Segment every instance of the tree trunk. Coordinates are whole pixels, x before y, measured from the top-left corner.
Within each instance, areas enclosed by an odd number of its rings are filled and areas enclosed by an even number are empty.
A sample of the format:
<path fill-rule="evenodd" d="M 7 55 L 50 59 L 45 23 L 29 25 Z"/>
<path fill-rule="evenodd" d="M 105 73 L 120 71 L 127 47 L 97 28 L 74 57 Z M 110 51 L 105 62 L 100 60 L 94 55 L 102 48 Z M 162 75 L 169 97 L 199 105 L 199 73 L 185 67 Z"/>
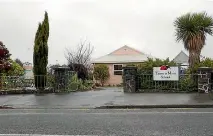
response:
<path fill-rule="evenodd" d="M 194 51 L 189 51 L 189 65 L 191 76 L 192 82 L 193 80 L 193 84 L 197 84 L 197 76 L 193 75 L 197 72 L 197 68 L 196 70 L 195 67 L 200 61 L 200 55 L 201 51 L 196 51 L 198 52 Z"/>
<path fill-rule="evenodd" d="M 189 50 L 189 65 L 190 69 L 193 69 L 195 65 L 199 63 L 200 61 L 200 55 L 201 51 L 197 51 Z"/>

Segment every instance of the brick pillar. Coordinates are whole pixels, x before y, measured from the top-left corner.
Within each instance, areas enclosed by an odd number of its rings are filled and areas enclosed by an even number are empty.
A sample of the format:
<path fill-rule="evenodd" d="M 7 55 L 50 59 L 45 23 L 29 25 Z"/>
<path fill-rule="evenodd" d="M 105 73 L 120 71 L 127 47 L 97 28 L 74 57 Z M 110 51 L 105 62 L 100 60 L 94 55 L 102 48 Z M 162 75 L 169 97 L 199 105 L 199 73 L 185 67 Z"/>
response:
<path fill-rule="evenodd" d="M 205 93 L 207 93 L 211 91 L 212 87 L 212 83 L 211 79 L 212 80 L 211 78 L 212 68 L 206 67 L 201 67 L 199 68 L 198 69 L 198 92 Z"/>
<path fill-rule="evenodd" d="M 123 86 L 124 92 L 135 92 L 137 91 L 136 86 L 136 80 L 137 68 L 135 67 L 123 67 Z"/>

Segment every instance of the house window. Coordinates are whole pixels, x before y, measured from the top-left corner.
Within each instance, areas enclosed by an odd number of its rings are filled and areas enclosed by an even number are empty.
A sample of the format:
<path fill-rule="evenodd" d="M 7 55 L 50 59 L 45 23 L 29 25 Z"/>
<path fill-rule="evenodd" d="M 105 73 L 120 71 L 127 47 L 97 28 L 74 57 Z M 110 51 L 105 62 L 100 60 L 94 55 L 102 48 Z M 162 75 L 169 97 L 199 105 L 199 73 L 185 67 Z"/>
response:
<path fill-rule="evenodd" d="M 123 65 L 121 64 L 115 64 L 114 67 L 114 75 L 122 75 L 122 71 L 124 71 L 122 69 Z"/>

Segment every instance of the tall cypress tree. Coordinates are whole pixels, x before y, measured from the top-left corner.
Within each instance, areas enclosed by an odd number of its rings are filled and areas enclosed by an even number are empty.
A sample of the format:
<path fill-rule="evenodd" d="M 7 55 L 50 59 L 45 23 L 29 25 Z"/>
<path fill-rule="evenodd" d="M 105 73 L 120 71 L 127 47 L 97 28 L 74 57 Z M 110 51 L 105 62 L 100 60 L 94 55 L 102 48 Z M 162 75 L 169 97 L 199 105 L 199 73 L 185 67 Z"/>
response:
<path fill-rule="evenodd" d="M 45 14 L 43 22 L 39 24 L 35 37 L 34 44 L 33 65 L 34 64 L 33 68 L 34 74 L 35 85 L 37 89 L 44 89 L 44 88 L 46 84 L 46 77 L 45 77 L 47 73 L 48 55 L 48 47 L 49 29 L 49 23 L 48 14 L 46 11 Z"/>
<path fill-rule="evenodd" d="M 38 52 L 39 54 L 39 49 L 40 47 L 39 45 L 40 39 L 39 40 L 40 36 L 39 37 L 41 30 L 41 23 L 39 23 L 37 31 L 35 36 L 34 45 L 33 60 L 33 69 L 35 77 L 34 75 L 35 79 L 36 77 L 40 72 L 39 71 L 39 60 L 40 60 L 39 56 Z"/>

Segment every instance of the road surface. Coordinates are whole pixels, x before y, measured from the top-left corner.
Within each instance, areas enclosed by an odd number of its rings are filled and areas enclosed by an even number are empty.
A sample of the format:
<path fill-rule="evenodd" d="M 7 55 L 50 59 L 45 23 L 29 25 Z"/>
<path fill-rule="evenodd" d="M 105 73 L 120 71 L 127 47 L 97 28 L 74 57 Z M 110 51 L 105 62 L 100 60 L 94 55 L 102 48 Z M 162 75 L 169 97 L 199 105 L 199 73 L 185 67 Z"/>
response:
<path fill-rule="evenodd" d="M 5 135 L 10 135 L 15 134 L 14 136 L 20 134 L 31 134 L 54 135 L 118 135 L 125 136 L 123 135 L 161 136 L 209 136 L 213 135 L 213 109 L 149 109 L 139 110 L 135 109 L 127 110 L 108 110 L 86 109 L 82 110 L 74 109 L 70 110 L 66 109 L 31 109 L 26 110 L 16 109 L 9 109 L 7 110 L 0 110 L 0 136 Z"/>

